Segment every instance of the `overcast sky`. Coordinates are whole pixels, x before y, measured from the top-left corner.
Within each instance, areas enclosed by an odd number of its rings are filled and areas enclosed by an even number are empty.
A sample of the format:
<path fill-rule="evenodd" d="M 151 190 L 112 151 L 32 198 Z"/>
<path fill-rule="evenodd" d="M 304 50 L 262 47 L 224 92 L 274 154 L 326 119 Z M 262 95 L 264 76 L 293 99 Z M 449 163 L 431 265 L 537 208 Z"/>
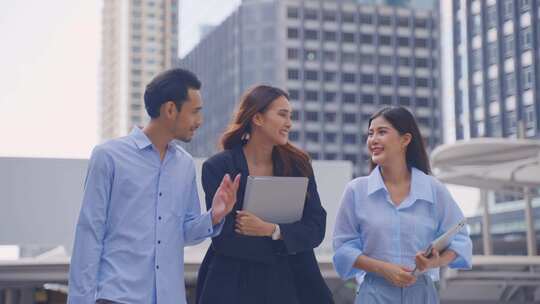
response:
<path fill-rule="evenodd" d="M 97 116 L 98 90 L 98 69 L 100 49 L 100 20 L 102 1 L 94 0 L 87 1 L 59 0 L 24 0 L 16 1 L 0 0 L 0 35 L 1 39 L 0 60 L 0 156 L 84 157 L 88 157 L 91 150 L 98 140 Z M 236 0 L 182 0 L 181 4 L 180 45 L 180 53 L 184 54 L 198 42 L 200 24 L 217 24 L 233 11 L 240 1 Z"/>

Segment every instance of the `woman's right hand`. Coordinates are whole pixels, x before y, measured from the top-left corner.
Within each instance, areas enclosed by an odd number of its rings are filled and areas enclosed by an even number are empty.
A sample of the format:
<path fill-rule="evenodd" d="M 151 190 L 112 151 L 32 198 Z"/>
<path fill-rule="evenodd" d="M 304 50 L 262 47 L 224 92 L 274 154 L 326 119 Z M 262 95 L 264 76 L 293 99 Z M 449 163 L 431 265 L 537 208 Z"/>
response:
<path fill-rule="evenodd" d="M 404 266 L 394 264 L 385 262 L 382 266 L 379 272 L 384 278 L 392 284 L 398 287 L 408 287 L 416 282 L 416 277 L 410 273 L 413 271 Z"/>

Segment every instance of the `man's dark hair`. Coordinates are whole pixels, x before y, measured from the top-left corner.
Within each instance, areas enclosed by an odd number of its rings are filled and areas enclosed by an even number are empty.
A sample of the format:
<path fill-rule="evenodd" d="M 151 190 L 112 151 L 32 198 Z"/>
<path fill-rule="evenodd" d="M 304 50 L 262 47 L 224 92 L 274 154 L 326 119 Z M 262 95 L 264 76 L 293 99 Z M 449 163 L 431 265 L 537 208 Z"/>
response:
<path fill-rule="evenodd" d="M 188 89 L 200 90 L 202 84 L 195 74 L 187 70 L 179 68 L 175 68 L 163 72 L 154 77 L 150 83 L 146 87 L 144 95 L 144 101 L 146 110 L 151 118 L 159 118 L 161 105 L 169 101 L 173 101 L 176 105 L 177 111 L 180 111 L 182 105 L 188 98 Z"/>

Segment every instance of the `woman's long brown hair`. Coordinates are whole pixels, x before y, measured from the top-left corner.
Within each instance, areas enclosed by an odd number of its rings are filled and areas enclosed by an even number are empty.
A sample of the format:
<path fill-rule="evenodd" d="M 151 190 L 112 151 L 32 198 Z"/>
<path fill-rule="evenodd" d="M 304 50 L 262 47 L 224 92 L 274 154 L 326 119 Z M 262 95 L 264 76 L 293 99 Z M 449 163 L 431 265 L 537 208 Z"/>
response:
<path fill-rule="evenodd" d="M 244 135 L 251 133 L 251 123 L 252 119 L 256 113 L 262 113 L 266 112 L 272 102 L 281 97 L 289 98 L 288 94 L 284 91 L 275 87 L 264 85 L 258 85 L 247 90 L 241 98 L 238 110 L 235 114 L 233 119 L 221 137 L 220 143 L 221 149 L 232 149 L 238 146 L 242 146 L 248 142 L 244 139 Z M 290 176 L 297 174 L 304 176 L 311 176 L 313 173 L 308 154 L 288 142 L 287 144 L 275 146 L 272 153 L 272 157 L 276 170 L 275 175 Z"/>

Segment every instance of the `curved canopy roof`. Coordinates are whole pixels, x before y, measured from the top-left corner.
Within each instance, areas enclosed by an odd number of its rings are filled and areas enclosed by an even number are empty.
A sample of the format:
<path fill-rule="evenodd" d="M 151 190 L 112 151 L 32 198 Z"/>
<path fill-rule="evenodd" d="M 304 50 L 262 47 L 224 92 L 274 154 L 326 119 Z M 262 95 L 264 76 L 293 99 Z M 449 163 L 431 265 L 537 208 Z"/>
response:
<path fill-rule="evenodd" d="M 431 157 L 435 175 L 442 181 L 447 183 L 491 190 L 511 190 L 517 188 L 527 187 L 536 188 L 540 187 L 540 140 L 500 138 L 477 138 L 440 146 L 432 152 Z"/>

